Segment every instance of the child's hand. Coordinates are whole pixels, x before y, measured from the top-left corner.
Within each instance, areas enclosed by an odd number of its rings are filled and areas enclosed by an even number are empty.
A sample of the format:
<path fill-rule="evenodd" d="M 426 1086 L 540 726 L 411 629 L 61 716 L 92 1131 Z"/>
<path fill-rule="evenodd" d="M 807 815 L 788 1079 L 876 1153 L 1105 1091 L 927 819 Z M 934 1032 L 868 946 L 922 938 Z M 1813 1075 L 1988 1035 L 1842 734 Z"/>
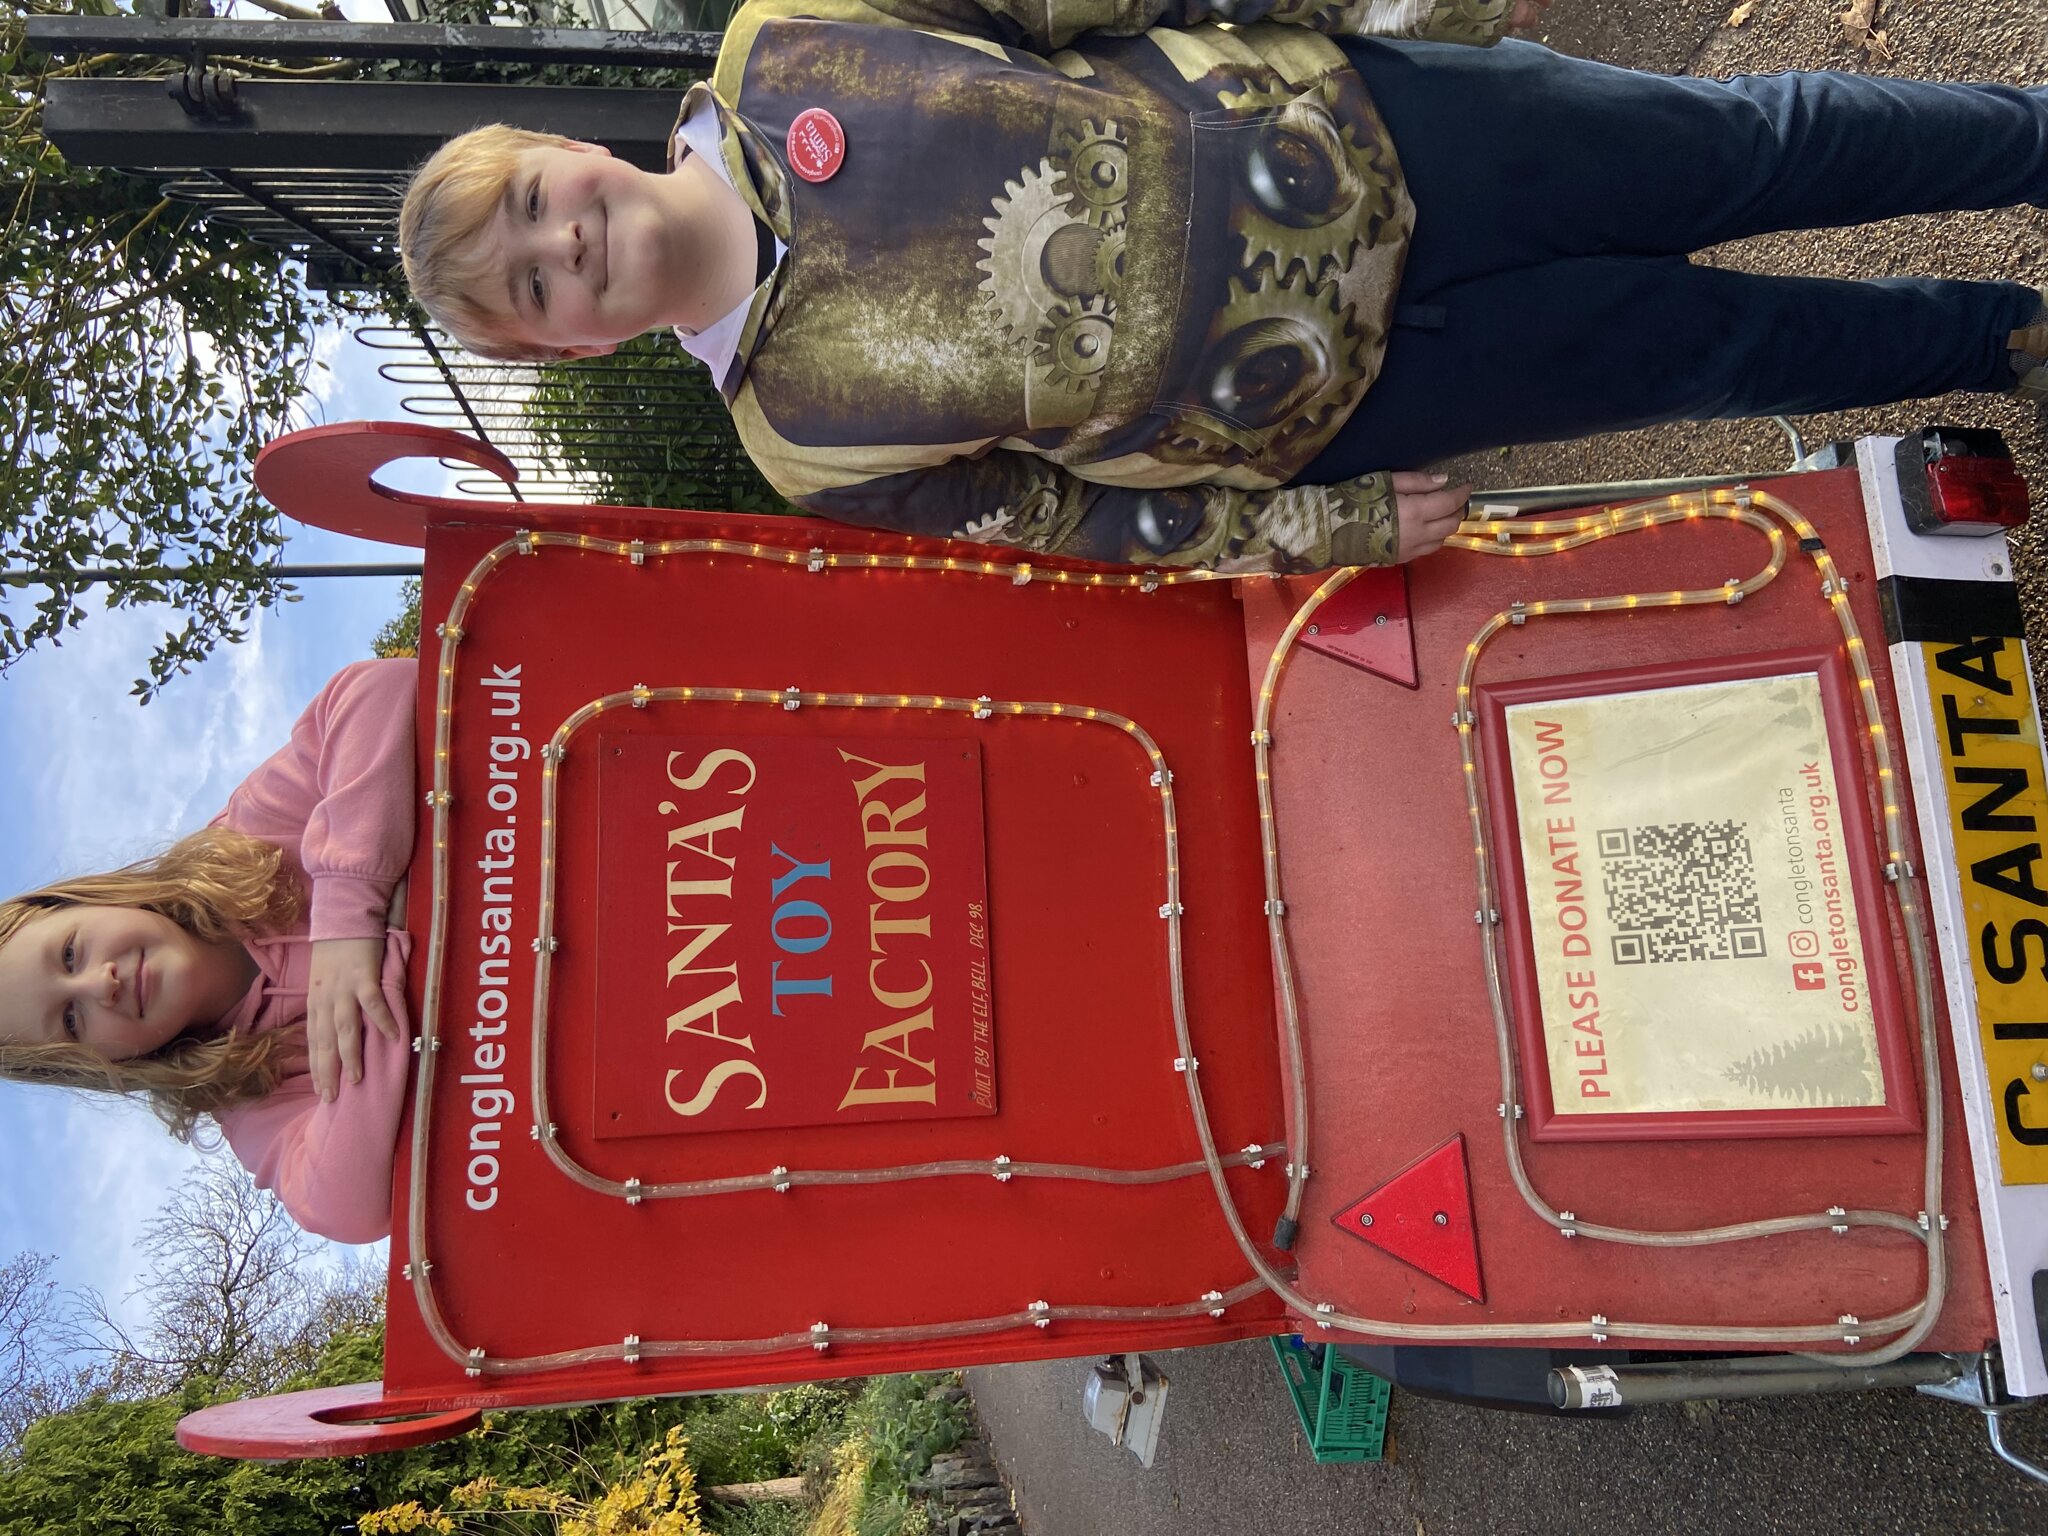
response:
<path fill-rule="evenodd" d="M 1518 31 L 1534 29 L 1542 23 L 1551 0 L 1514 0 L 1508 29 Z"/>
<path fill-rule="evenodd" d="M 380 938 L 318 940 L 313 943 L 309 974 L 306 1037 L 309 1064 L 316 1089 L 324 1101 L 334 1101 L 344 1072 L 352 1084 L 362 1080 L 362 1022 L 365 1017 L 384 1035 L 396 1043 L 402 1036 L 383 996 L 381 979 L 385 942 Z"/>
<path fill-rule="evenodd" d="M 1437 550 L 1462 521 L 1472 486 L 1447 484 L 1447 475 L 1399 471 L 1391 476 L 1396 497 L 1398 526 L 1398 560 L 1404 563 Z"/>

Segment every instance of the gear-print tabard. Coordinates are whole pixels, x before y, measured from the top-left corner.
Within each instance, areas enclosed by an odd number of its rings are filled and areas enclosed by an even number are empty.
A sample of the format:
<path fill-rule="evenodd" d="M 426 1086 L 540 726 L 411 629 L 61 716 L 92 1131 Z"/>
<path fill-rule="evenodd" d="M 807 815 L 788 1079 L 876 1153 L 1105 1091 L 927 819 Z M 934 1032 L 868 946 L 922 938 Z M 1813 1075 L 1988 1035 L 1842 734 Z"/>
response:
<path fill-rule="evenodd" d="M 1270 3 L 1178 10 L 1174 19 L 1251 22 L 1144 31 L 1161 7 L 1038 0 L 1011 13 L 958 0 L 915 0 L 916 26 L 892 16 L 890 0 L 751 0 L 731 25 L 712 84 L 734 181 L 789 247 L 784 263 L 755 297 L 727 390 L 744 444 L 783 495 L 842 520 L 1115 561 L 1283 569 L 1396 557 L 1392 498 L 1383 475 L 1332 488 L 1287 486 L 1333 435 L 1376 375 L 1413 213 L 1386 130 L 1340 50 L 1310 29 L 1257 22 Z M 1356 31 L 1366 23 L 1495 33 L 1507 0 L 1365 0 L 1304 11 L 1300 19 Z M 828 180 L 799 178 L 783 162 L 792 123 L 817 110 L 844 127 L 845 153 Z"/>

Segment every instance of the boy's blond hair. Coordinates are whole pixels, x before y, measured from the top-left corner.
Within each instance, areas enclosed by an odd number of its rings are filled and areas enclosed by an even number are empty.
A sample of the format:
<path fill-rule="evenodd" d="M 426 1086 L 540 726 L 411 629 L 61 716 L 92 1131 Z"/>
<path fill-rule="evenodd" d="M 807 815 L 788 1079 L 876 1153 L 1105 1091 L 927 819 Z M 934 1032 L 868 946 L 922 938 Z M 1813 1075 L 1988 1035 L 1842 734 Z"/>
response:
<path fill-rule="evenodd" d="M 406 192 L 399 220 L 399 247 L 406 279 L 417 302 L 466 349 L 481 356 L 509 360 L 539 360 L 553 356 L 549 350 L 498 335 L 505 316 L 483 300 L 502 289 L 502 274 L 488 269 L 483 259 L 482 237 L 501 203 L 521 153 L 575 142 L 562 136 L 495 124 L 468 131 L 445 144 L 418 169 Z"/>

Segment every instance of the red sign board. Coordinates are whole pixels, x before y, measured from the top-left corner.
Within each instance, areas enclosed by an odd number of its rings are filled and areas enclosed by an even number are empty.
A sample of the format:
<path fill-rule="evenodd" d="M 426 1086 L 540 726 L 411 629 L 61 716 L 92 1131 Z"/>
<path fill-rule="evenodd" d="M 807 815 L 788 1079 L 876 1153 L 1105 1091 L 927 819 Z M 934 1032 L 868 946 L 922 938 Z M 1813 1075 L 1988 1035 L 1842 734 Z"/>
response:
<path fill-rule="evenodd" d="M 653 735 L 617 732 L 600 737 L 597 926 L 602 952 L 617 959 L 598 967 L 594 1134 L 617 1137 L 994 1114 L 996 1109 L 980 742 L 965 737 Z"/>

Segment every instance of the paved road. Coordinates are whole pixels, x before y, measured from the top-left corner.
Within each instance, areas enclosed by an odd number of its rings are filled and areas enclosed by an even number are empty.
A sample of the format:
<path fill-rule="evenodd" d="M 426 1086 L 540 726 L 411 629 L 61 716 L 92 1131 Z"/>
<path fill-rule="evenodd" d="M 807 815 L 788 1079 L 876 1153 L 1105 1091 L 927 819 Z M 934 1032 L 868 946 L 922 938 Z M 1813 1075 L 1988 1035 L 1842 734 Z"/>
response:
<path fill-rule="evenodd" d="M 1997 1532 L 2048 1533 L 2048 1494 L 1994 1460 L 1975 1413 L 1908 1393 L 1651 1408 L 1624 1420 L 1600 1422 L 1490 1412 L 1394 1394 L 1388 1463 L 1314 1465 L 1266 1343 L 1256 1342 L 1156 1355 L 1171 1384 L 1159 1453 L 1150 1471 L 1085 1425 L 1079 1404 L 1088 1360 L 974 1369 L 967 1381 L 1000 1465 L 1012 1482 L 1026 1536 L 1564 1536 L 1584 1529 L 1695 1536 L 1968 1536 Z M 2048 1455 L 2048 1410 L 2024 1431 L 2037 1456 Z"/>

